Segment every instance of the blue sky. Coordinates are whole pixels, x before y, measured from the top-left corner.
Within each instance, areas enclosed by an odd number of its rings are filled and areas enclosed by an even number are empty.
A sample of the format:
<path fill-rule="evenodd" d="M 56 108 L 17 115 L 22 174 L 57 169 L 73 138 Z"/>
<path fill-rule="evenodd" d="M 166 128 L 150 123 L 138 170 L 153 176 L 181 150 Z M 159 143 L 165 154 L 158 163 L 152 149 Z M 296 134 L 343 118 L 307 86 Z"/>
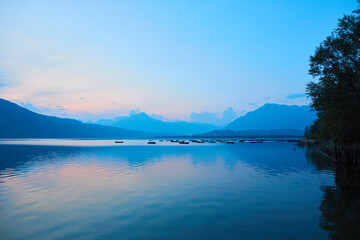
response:
<path fill-rule="evenodd" d="M 168 118 L 189 120 L 192 112 L 212 112 L 219 116 L 231 106 L 239 116 L 266 103 L 276 103 L 301 105 L 310 103 L 304 95 L 305 84 L 312 79 L 308 74 L 308 59 L 318 45 L 337 26 L 337 19 L 357 8 L 356 0 L 326 0 L 230 1 L 81 1 L 62 0 L 58 1 L 36 0 L 10 1 L 1 0 L 0 8 L 0 97 L 40 109 L 44 113 L 61 116 L 73 115 L 85 120 L 123 115 L 134 109 Z"/>

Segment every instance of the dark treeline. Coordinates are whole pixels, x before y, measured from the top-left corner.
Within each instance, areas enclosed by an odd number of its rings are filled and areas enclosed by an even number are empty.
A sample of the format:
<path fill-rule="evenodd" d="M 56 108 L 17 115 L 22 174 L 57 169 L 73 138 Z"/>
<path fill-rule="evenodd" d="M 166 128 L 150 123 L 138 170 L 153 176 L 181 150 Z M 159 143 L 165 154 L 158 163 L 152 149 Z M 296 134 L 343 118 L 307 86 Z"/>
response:
<path fill-rule="evenodd" d="M 338 27 L 316 49 L 314 55 L 310 57 L 310 66 L 309 73 L 319 81 L 307 83 L 307 93 L 312 101 L 312 108 L 317 112 L 318 118 L 311 127 L 305 130 L 305 136 L 311 139 L 319 140 L 323 148 L 333 154 L 338 163 L 344 164 L 359 164 L 360 160 L 360 7 L 351 14 L 339 19 Z"/>

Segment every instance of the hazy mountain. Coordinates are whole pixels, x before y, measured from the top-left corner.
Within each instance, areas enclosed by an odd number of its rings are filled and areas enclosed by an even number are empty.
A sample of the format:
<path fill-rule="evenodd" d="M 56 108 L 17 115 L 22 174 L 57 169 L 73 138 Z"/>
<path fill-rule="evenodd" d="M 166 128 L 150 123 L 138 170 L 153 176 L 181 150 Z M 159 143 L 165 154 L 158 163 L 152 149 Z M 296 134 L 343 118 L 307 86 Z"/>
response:
<path fill-rule="evenodd" d="M 114 124 L 112 126 L 141 131 L 150 130 L 154 132 L 165 134 L 186 135 L 199 134 L 211 131 L 217 129 L 217 127 L 213 125 L 209 124 L 196 123 L 190 122 L 181 121 L 177 122 L 167 122 L 154 119 L 149 116 L 145 113 L 138 113 L 140 114 L 132 115 L 125 119 L 121 120 Z"/>
<path fill-rule="evenodd" d="M 47 116 L 35 113 L 6 100 L 0 98 L 0 138 L 116 138 L 139 137 L 147 137 L 154 134 L 144 132 L 121 129 L 120 128 L 104 126 L 95 124 L 87 124 L 76 120 Z"/>
<path fill-rule="evenodd" d="M 140 113 L 141 112 L 133 114 L 129 114 L 129 116 L 122 116 L 111 119 L 100 119 L 94 122 L 90 121 L 87 123 L 93 123 L 107 126 L 111 126 L 122 120 L 126 119 L 134 115 L 136 115 Z M 164 118 L 162 115 L 152 114 L 151 113 L 150 117 L 156 120 L 164 121 L 169 122 L 182 122 L 178 119 L 170 119 Z"/>
<path fill-rule="evenodd" d="M 243 130 L 239 131 L 227 130 L 216 130 L 203 134 L 199 136 L 206 137 L 231 137 L 252 136 L 295 136 L 302 137 L 303 135 L 303 131 L 298 130 L 294 129 L 275 129 L 271 130 Z"/>
<path fill-rule="evenodd" d="M 110 126 L 118 122 L 118 121 L 126 119 L 128 117 L 123 116 L 121 117 L 117 117 L 113 119 L 100 119 L 95 122 L 95 124 L 105 125 L 106 126 Z"/>
<path fill-rule="evenodd" d="M 237 131 L 242 130 L 261 130 L 284 129 L 296 129 L 304 132 L 306 125 L 311 125 L 316 118 L 315 112 L 311 112 L 309 106 L 293 106 L 274 104 L 266 104 L 254 111 L 248 113 L 244 116 L 240 117 L 236 119 L 228 125 L 225 129 L 233 130 Z"/>

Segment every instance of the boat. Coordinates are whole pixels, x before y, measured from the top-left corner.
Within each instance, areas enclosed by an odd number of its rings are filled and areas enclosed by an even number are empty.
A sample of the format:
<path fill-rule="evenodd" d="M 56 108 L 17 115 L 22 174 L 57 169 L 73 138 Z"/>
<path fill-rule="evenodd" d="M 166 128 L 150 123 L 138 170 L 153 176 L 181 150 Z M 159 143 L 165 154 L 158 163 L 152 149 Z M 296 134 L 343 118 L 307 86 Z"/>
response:
<path fill-rule="evenodd" d="M 230 144 L 234 144 L 236 142 L 232 141 L 227 141 L 224 143 Z"/>
<path fill-rule="evenodd" d="M 124 143 L 124 141 L 116 140 L 115 143 Z"/>
<path fill-rule="evenodd" d="M 148 141 L 147 144 L 156 144 L 156 142 L 154 141 Z"/>
<path fill-rule="evenodd" d="M 179 144 L 189 144 L 189 142 L 187 141 L 179 141 Z"/>

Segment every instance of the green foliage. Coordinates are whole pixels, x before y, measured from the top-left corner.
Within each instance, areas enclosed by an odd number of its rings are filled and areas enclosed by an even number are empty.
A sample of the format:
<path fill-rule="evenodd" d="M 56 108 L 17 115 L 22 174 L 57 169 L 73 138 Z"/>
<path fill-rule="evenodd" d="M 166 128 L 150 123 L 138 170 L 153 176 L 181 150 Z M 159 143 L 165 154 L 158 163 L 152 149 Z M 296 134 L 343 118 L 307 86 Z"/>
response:
<path fill-rule="evenodd" d="M 312 107 L 318 114 L 319 118 L 310 129 L 307 137 L 322 139 L 351 144 L 360 142 L 360 8 L 350 15 L 346 15 L 339 20 L 338 26 L 332 34 L 316 48 L 314 55 L 310 57 L 310 68 L 309 73 L 319 81 L 313 81 L 307 84 L 306 92 L 312 101 Z"/>
<path fill-rule="evenodd" d="M 319 140 L 330 140 L 331 138 L 326 130 L 324 129 L 323 124 L 323 118 L 319 116 L 321 114 L 318 114 L 319 117 L 314 122 L 308 129 L 308 133 L 304 136 L 308 139 Z"/>

